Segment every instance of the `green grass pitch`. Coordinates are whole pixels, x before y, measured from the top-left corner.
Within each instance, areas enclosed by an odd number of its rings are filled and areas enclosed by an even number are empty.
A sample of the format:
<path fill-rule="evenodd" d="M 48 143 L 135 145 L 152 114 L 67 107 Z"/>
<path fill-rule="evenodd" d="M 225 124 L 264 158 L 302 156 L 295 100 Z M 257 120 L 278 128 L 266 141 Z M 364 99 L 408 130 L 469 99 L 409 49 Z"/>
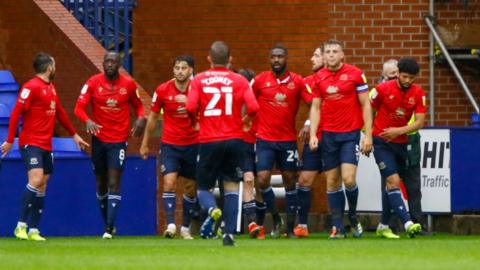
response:
<path fill-rule="evenodd" d="M 221 269 L 239 269 L 243 270 L 260 269 L 387 269 L 480 269 L 480 236 L 456 236 L 443 234 L 407 240 L 403 234 L 401 240 L 389 240 L 376 238 L 373 234 L 368 234 L 361 239 L 328 240 L 326 234 L 314 234 L 306 239 L 273 239 L 257 240 L 241 236 L 236 238 L 236 247 L 222 247 L 220 240 L 208 240 L 198 239 L 191 241 L 180 239 L 165 239 L 157 237 L 118 237 L 112 240 L 103 240 L 99 237 L 49 238 L 45 243 L 22 241 L 11 238 L 0 238 L 0 269 L 22 270 L 40 269 L 44 270 L 61 269 Z"/>

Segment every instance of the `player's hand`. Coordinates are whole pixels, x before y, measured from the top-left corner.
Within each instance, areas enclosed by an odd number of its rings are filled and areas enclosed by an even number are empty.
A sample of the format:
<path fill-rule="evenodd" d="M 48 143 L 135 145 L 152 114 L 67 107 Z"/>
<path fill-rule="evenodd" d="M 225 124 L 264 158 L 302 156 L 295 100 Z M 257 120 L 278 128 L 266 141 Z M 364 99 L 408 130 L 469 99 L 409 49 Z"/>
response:
<path fill-rule="evenodd" d="M 1 156 L 2 158 L 6 156 L 11 149 L 13 145 L 12 143 L 9 143 L 5 141 L 1 146 Z"/>
<path fill-rule="evenodd" d="M 244 132 L 248 132 L 251 129 L 252 125 L 251 117 L 250 117 L 246 115 L 242 119 L 242 128 Z"/>
<path fill-rule="evenodd" d="M 309 145 L 310 151 L 314 151 L 318 149 L 318 144 L 319 142 L 317 136 L 314 136 L 310 137 L 309 141 Z"/>
<path fill-rule="evenodd" d="M 383 130 L 383 132 L 378 135 L 388 141 L 390 141 L 394 139 L 403 134 L 400 128 L 395 127 L 391 127 Z"/>
<path fill-rule="evenodd" d="M 310 135 L 310 125 L 304 125 L 304 126 L 299 132 L 298 137 L 304 142 L 305 142 L 309 141 Z"/>
<path fill-rule="evenodd" d="M 195 131 L 199 131 L 199 123 L 197 120 L 197 123 L 196 121 L 192 127 Z"/>
<path fill-rule="evenodd" d="M 84 150 L 88 147 L 90 146 L 87 142 L 82 139 L 84 138 L 82 138 L 77 134 L 76 133 L 73 137 L 74 140 L 76 144 L 79 149 Z"/>
<path fill-rule="evenodd" d="M 140 147 L 140 148 L 139 152 L 142 159 L 147 160 L 149 152 L 149 148 L 147 144 L 143 144 L 143 142 Z"/>
<path fill-rule="evenodd" d="M 180 103 L 186 103 L 187 101 L 187 96 L 182 94 L 178 94 L 180 95 L 176 95 L 174 98 L 174 101 Z"/>
<path fill-rule="evenodd" d="M 86 122 L 86 127 L 87 133 L 89 133 L 93 135 L 97 135 L 95 134 L 100 133 L 100 129 L 103 127 L 100 125 L 99 125 L 91 120 L 89 118 Z"/>
<path fill-rule="evenodd" d="M 131 131 L 131 135 L 134 137 L 139 137 L 143 135 L 145 129 L 146 123 L 147 121 L 145 117 L 141 117 L 137 119 L 134 126 Z"/>
<path fill-rule="evenodd" d="M 373 148 L 372 137 L 370 136 L 365 136 L 362 142 L 361 149 L 360 148 L 361 153 L 368 157 L 370 154 Z"/>

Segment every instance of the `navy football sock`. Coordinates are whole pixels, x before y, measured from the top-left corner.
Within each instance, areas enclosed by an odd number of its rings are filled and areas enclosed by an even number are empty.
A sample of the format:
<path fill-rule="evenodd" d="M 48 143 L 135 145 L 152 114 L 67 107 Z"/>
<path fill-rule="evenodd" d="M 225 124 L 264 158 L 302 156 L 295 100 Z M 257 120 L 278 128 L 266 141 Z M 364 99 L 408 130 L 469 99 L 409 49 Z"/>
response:
<path fill-rule="evenodd" d="M 101 195 L 97 193 L 96 195 L 99 205 L 101 213 L 103 219 L 105 224 L 107 223 L 107 219 L 108 201 L 108 193 Z"/>
<path fill-rule="evenodd" d="M 187 227 L 189 227 L 191 222 L 192 217 L 196 215 L 197 202 L 197 198 L 195 197 L 192 198 L 187 196 L 184 193 L 183 198 L 183 217 L 182 226 Z"/>
<path fill-rule="evenodd" d="M 350 189 L 346 188 L 345 193 L 347 200 L 349 208 L 348 212 L 348 216 L 351 224 L 349 225 L 354 226 L 356 226 L 358 222 L 356 214 L 357 204 L 359 191 L 357 185 L 354 185 L 356 186 Z"/>
<path fill-rule="evenodd" d="M 218 207 L 216 205 L 214 194 L 207 190 L 198 190 L 197 193 L 197 195 L 201 208 L 205 209 L 206 211 L 210 211 L 210 209 Z"/>
<path fill-rule="evenodd" d="M 233 234 L 235 233 L 237 224 L 238 206 L 239 195 L 238 192 L 225 192 L 224 198 L 224 202 L 223 219 L 225 222 L 225 226 L 224 233 L 229 234 Z"/>
<path fill-rule="evenodd" d="M 31 211 L 38 192 L 38 189 L 34 188 L 34 187 L 27 184 L 27 185 L 22 195 L 21 202 L 19 221 L 22 222 L 26 223 Z"/>
<path fill-rule="evenodd" d="M 261 226 L 263 226 L 265 218 L 266 212 L 266 206 L 264 202 L 255 201 L 256 207 L 256 212 L 257 224 Z"/>
<path fill-rule="evenodd" d="M 293 233 L 293 231 L 295 223 L 297 210 L 298 206 L 297 201 L 297 190 L 295 189 L 290 191 L 286 191 L 286 206 L 287 226 L 287 232 L 289 233 Z"/>
<path fill-rule="evenodd" d="M 36 195 L 31 211 L 31 217 L 30 228 L 38 228 L 38 226 L 44 208 L 45 194 L 45 193 L 38 192 Z"/>
<path fill-rule="evenodd" d="M 337 230 L 342 231 L 344 230 L 343 219 L 344 210 L 345 206 L 345 198 L 344 194 L 343 189 L 342 189 L 332 192 L 327 192 L 327 196 L 330 209 L 332 217 L 332 222 L 334 227 L 335 226 Z"/>
<path fill-rule="evenodd" d="M 309 187 L 299 187 L 297 192 L 298 200 L 298 208 L 299 220 L 299 224 L 307 225 L 308 221 L 308 216 L 311 206 L 311 188 Z"/>
<path fill-rule="evenodd" d="M 264 202 L 267 208 L 272 215 L 272 216 L 278 213 L 278 210 L 275 203 L 275 195 L 271 186 L 266 189 L 261 191 Z"/>
<path fill-rule="evenodd" d="M 250 200 L 252 201 L 244 202 L 243 205 L 243 209 L 247 224 L 249 224 L 256 221 L 256 205 L 254 200 Z"/>
<path fill-rule="evenodd" d="M 162 196 L 164 209 L 167 224 L 174 224 L 175 222 L 176 199 L 176 194 L 173 192 L 163 192 Z"/>
<path fill-rule="evenodd" d="M 381 224 L 385 225 L 389 225 L 391 214 L 392 209 L 390 205 L 389 199 L 387 194 L 387 190 L 385 188 L 382 193 L 382 207 Z"/>
<path fill-rule="evenodd" d="M 120 193 L 116 193 L 110 192 L 108 196 L 108 201 L 107 222 L 107 232 L 112 233 L 113 231 L 114 226 L 118 209 L 120 205 L 121 200 L 121 196 Z"/>
<path fill-rule="evenodd" d="M 388 198 L 392 209 L 393 209 L 395 213 L 400 219 L 403 224 L 411 220 L 410 219 L 403 200 L 402 197 L 400 189 L 396 188 L 398 189 L 392 189 L 387 191 Z"/>

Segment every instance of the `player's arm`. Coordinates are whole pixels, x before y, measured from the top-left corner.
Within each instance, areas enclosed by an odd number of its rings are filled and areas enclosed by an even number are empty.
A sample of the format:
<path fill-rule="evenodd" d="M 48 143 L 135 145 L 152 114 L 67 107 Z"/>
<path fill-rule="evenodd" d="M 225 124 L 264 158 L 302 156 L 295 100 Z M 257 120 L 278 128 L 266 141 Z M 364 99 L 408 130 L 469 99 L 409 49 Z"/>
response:
<path fill-rule="evenodd" d="M 34 94 L 32 91 L 24 87 L 20 93 L 13 111 L 12 111 L 9 122 L 8 134 L 6 140 L 1 146 L 2 159 L 10 151 L 13 145 L 14 139 L 18 126 L 20 117 L 24 111 L 28 110 L 32 101 Z"/>
<path fill-rule="evenodd" d="M 424 126 L 425 118 L 425 113 L 415 113 L 415 121 L 411 124 L 405 126 L 399 127 L 393 127 L 387 128 L 381 133 L 378 135 L 390 141 L 394 139 L 401 135 L 410 133 L 417 130 L 422 128 Z"/>
<path fill-rule="evenodd" d="M 157 88 L 153 95 L 152 99 L 152 103 L 150 109 L 150 113 L 147 120 L 145 130 L 140 148 L 140 155 L 145 161 L 148 157 L 149 151 L 148 143 L 151 136 L 154 130 L 155 130 L 156 124 L 162 111 L 163 103 L 162 93 L 160 88 Z"/>
<path fill-rule="evenodd" d="M 195 78 L 190 84 L 189 88 L 190 88 L 188 92 L 187 99 L 186 109 L 192 123 L 192 126 L 196 127 L 195 126 L 197 122 L 197 114 L 199 99 L 199 85 L 198 87 Z"/>
<path fill-rule="evenodd" d="M 310 110 L 310 117 L 309 115 L 310 123 L 310 133 L 309 146 L 312 151 L 313 151 L 318 148 L 318 144 L 317 131 L 319 126 L 320 118 L 320 110 L 322 102 L 321 98 L 319 97 L 314 97 L 312 101 L 312 104 Z"/>
<path fill-rule="evenodd" d="M 135 90 L 130 96 L 130 101 L 134 109 L 135 113 L 137 117 L 134 127 L 132 129 L 131 133 L 133 137 L 140 137 L 144 132 L 145 127 L 146 125 L 146 121 L 147 121 L 145 117 L 144 107 L 139 94 L 139 90 L 134 82 L 132 82 L 134 88 L 135 86 Z"/>
<path fill-rule="evenodd" d="M 259 106 L 252 89 L 251 88 L 247 83 L 244 87 L 244 100 L 246 107 L 246 113 L 242 120 L 242 121 L 244 125 L 244 130 L 248 131 L 250 129 L 252 120 L 255 116 L 259 110 Z"/>
<path fill-rule="evenodd" d="M 82 88 L 74 110 L 74 114 L 83 122 L 86 124 L 86 132 L 95 135 L 100 132 L 100 130 L 103 126 L 99 125 L 90 119 L 86 111 L 88 104 L 90 103 L 91 97 L 92 86 L 88 84 L 91 82 L 89 80 Z"/>
<path fill-rule="evenodd" d="M 78 148 L 83 150 L 87 147 L 89 147 L 89 144 L 80 137 L 71 123 L 68 118 L 68 116 L 64 108 L 61 104 L 57 95 L 56 100 L 56 117 L 61 125 L 69 132 L 70 136 L 72 136 Z"/>
<path fill-rule="evenodd" d="M 362 142 L 361 152 L 366 155 L 368 156 L 369 155 L 371 151 L 373 146 L 372 135 L 372 122 L 373 114 L 368 91 L 363 91 L 365 92 L 358 93 L 358 99 L 360 103 L 362 110 L 365 132 L 365 136 Z"/>
<path fill-rule="evenodd" d="M 139 152 L 140 152 L 140 156 L 145 160 L 148 158 L 149 150 L 148 144 L 152 133 L 155 130 L 156 124 L 159 118 L 159 113 L 158 113 L 151 111 L 148 117 L 146 124 L 145 130 Z"/>

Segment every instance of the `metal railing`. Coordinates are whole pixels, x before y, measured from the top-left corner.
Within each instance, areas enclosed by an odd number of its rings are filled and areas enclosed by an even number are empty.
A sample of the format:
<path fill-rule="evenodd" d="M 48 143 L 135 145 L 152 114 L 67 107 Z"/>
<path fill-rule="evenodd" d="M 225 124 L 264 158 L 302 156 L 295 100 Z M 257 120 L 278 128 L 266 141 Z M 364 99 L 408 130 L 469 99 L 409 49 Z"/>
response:
<path fill-rule="evenodd" d="M 131 59 L 132 45 L 131 41 L 132 35 L 132 10 L 136 5 L 136 0 L 59 0 L 65 7 L 103 46 L 106 50 L 113 50 L 119 52 L 123 58 L 123 66 L 127 71 L 132 72 L 132 57 Z"/>

